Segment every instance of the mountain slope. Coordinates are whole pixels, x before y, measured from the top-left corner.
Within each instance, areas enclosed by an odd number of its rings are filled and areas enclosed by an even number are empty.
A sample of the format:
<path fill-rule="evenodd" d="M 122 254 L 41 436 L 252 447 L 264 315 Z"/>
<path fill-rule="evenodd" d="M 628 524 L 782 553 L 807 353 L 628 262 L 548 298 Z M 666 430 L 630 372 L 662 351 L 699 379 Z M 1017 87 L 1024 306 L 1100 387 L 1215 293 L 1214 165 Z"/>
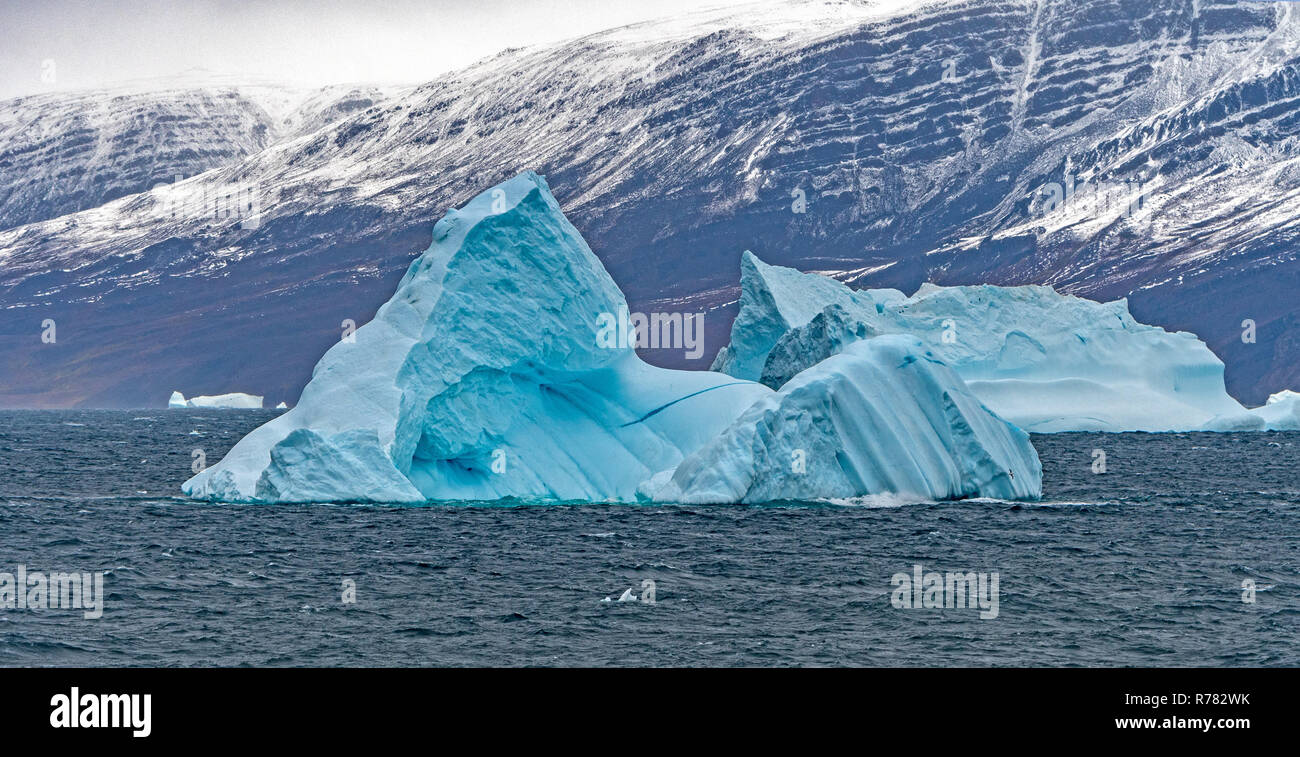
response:
<path fill-rule="evenodd" d="M 1049 283 L 1064 291 L 1104 299 L 1127 296 L 1141 321 L 1196 331 L 1225 359 L 1230 390 L 1249 404 L 1300 381 L 1293 194 L 1300 186 L 1294 165 L 1300 20 L 1289 3 L 971 1 L 923 3 L 773 2 L 607 32 L 543 50 L 510 51 L 329 124 L 287 131 L 278 141 L 169 189 L 127 196 L 95 208 L 0 232 L 0 405 L 159 405 L 174 388 L 193 394 L 244 390 L 292 402 L 319 355 L 340 336 L 345 318 L 362 324 L 387 296 L 443 211 L 525 168 L 539 171 L 637 310 L 706 311 L 706 354 L 697 362 L 664 352 L 659 362 L 702 368 L 726 339 L 743 248 L 772 262 L 832 273 L 856 286 L 915 288 L 921 283 Z M 246 208 L 175 212 L 176 197 L 221 197 L 232 193 L 252 197 Z M 59 323 L 56 344 L 39 341 L 44 317 Z M 1077 189 L 1062 203 L 1051 203 L 1053 185 Z M 1241 341 L 1244 320 L 1255 322 L 1256 342 Z"/>
<path fill-rule="evenodd" d="M 0 103 L 0 228 L 15 227 L 95 207 L 124 196 L 148 190 L 157 183 L 172 181 L 176 175 L 191 176 L 258 152 L 272 142 L 272 118 L 255 102 L 233 90 L 191 91 L 112 95 L 96 92 L 73 95 L 38 95 Z"/>
<path fill-rule="evenodd" d="M 238 86 L 204 77 L 168 82 L 146 81 L 109 90 L 37 95 L 0 102 L 0 229 L 20 226 L 94 208 L 117 199 L 236 162 L 294 134 L 312 132 L 370 106 L 397 90 L 372 87 L 329 87 L 319 91 L 273 85 Z"/>

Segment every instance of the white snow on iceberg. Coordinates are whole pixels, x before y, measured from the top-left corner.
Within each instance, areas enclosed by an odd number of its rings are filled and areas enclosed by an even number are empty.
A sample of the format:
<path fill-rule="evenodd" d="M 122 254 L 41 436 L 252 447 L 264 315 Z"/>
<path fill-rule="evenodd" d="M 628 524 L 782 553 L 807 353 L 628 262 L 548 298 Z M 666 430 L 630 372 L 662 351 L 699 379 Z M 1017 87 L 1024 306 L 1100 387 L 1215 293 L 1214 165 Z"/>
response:
<path fill-rule="evenodd" d="M 175 390 L 170 397 L 168 405 L 169 409 L 186 408 L 217 408 L 240 409 L 262 409 L 264 397 L 241 393 L 232 393 L 210 396 L 197 396 L 187 400 L 181 392 Z"/>
<path fill-rule="evenodd" d="M 1131 317 L 1125 300 L 1103 303 L 1061 294 L 1045 286 L 998 287 L 989 285 L 946 287 L 925 284 L 910 298 L 895 290 L 855 290 L 826 277 L 765 264 L 748 251 L 743 255 L 741 310 L 733 326 L 731 344 L 719 354 L 713 369 L 778 387 L 790 377 L 858 340 L 881 334 L 910 334 L 922 340 L 939 359 L 954 369 L 979 399 L 997 414 L 1028 431 L 1183 431 L 1210 428 L 1212 419 L 1234 419 L 1259 428 L 1266 424 L 1225 392 L 1222 361 L 1195 335 L 1142 324 Z"/>
<path fill-rule="evenodd" d="M 662 475 L 642 486 L 642 496 L 656 501 L 695 503 L 757 503 L 788 499 L 830 499 L 889 493 L 926 499 L 977 497 L 1033 500 L 1041 496 L 1041 465 L 1026 433 L 988 411 L 966 388 L 960 378 L 915 337 L 888 335 L 855 342 L 839 353 L 798 374 L 773 395 L 760 400 L 711 443 L 686 458 L 670 476 Z"/>

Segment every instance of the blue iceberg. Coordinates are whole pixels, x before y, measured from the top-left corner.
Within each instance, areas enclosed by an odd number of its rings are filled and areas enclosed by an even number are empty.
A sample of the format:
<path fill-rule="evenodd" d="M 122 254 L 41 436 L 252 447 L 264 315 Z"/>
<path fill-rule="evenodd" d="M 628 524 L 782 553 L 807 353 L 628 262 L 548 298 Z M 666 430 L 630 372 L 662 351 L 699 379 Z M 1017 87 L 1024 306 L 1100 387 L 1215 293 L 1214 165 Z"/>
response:
<path fill-rule="evenodd" d="M 953 372 L 915 337 L 887 335 L 851 343 L 844 351 L 796 375 L 775 394 L 758 401 L 720 435 L 685 459 L 670 475 L 663 475 L 643 486 L 642 497 L 658 501 L 697 503 L 764 502 L 791 499 L 843 499 L 885 493 L 924 499 L 976 498 L 1035 499 L 1041 496 L 1041 465 L 1027 433 L 988 411 Z"/>
<path fill-rule="evenodd" d="M 796 374 L 859 341 L 885 334 L 905 334 L 919 339 L 962 378 L 974 395 L 999 416 L 1030 432 L 1097 431 L 1172 431 L 1277 428 L 1295 428 L 1291 400 L 1282 395 L 1268 407 L 1248 410 L 1225 392 L 1223 363 L 1195 334 L 1169 331 L 1134 320 L 1124 299 L 1103 303 L 1058 293 L 1046 286 L 1003 287 L 988 285 L 944 287 L 926 283 L 910 298 L 897 290 L 855 290 L 824 276 L 766 264 L 747 251 L 742 258 L 742 295 L 730 342 L 717 356 L 713 369 L 778 388 Z"/>
<path fill-rule="evenodd" d="M 930 499 L 971 495 L 1038 496 L 1038 460 L 1022 434 L 978 405 L 955 377 L 916 345 L 880 345 L 811 370 L 804 394 L 778 393 L 758 382 L 717 372 L 669 370 L 647 365 L 635 354 L 626 300 L 601 264 L 563 214 L 543 178 L 529 171 L 485 192 L 435 224 L 432 245 L 414 261 L 390 300 L 363 326 L 323 355 L 296 406 L 245 436 L 219 463 L 188 480 L 182 490 L 194 498 L 253 503 L 334 502 L 416 503 L 442 500 L 637 501 L 657 482 L 708 466 L 701 456 L 733 469 L 722 476 L 767 481 L 761 456 L 720 453 L 753 418 L 771 419 L 755 408 L 806 401 L 817 391 L 830 392 L 831 423 L 809 428 L 810 467 L 821 478 L 842 443 L 847 470 L 834 486 L 817 483 L 802 493 L 796 486 L 736 487 L 729 498 L 710 488 L 707 499 L 752 502 L 766 491 L 799 498 L 824 492 L 870 494 L 893 491 Z M 879 381 L 898 379 L 899 387 L 868 387 L 851 374 L 861 369 Z M 895 475 L 871 473 L 912 459 L 912 467 Z M 705 489 L 683 478 L 690 496 L 699 499 Z M 839 386 L 861 389 L 861 397 L 838 396 Z M 797 428 L 781 437 L 792 444 Z"/>
<path fill-rule="evenodd" d="M 435 224 L 433 245 L 413 262 L 394 294 L 372 320 L 324 354 L 296 406 L 243 438 L 220 463 L 187 480 L 182 489 L 193 498 L 246 502 L 490 500 L 506 497 L 563 500 L 632 500 L 639 482 L 677 463 L 770 390 L 759 384 L 712 372 L 665 370 L 643 363 L 625 340 L 602 338 L 628 308 L 621 292 L 562 212 L 541 176 L 528 172 L 484 193 Z"/>
<path fill-rule="evenodd" d="M 1300 431 L 1300 393 L 1289 390 L 1284 390 L 1271 395 L 1263 406 L 1228 413 L 1214 417 L 1204 425 L 1203 430 L 1228 432 L 1235 431 L 1261 431 L 1265 430 L 1286 431 Z"/>

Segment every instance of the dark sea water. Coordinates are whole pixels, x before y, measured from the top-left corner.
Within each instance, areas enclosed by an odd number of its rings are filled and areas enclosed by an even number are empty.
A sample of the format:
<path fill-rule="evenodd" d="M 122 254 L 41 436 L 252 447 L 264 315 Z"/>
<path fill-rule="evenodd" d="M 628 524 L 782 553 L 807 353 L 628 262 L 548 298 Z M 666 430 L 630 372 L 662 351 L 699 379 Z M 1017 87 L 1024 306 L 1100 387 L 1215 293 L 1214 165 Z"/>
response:
<path fill-rule="evenodd" d="M 104 617 L 87 620 L 76 610 L 0 609 L 0 666 L 432 666 L 436 665 L 689 666 L 852 665 L 875 666 L 1300 666 L 1300 434 L 1069 434 L 1033 437 L 1044 464 L 1044 502 L 1032 504 L 985 501 L 880 506 L 880 502 L 743 507 L 589 505 L 487 507 L 245 506 L 193 503 L 178 496 L 198 447 L 212 464 L 271 411 L 0 411 L 0 571 L 106 571 Z M 999 573 L 999 615 L 987 620 L 971 609 L 896 609 L 890 603 L 891 575 L 924 570 Z M 656 602 L 602 602 L 646 581 L 655 583 Z M 1092 472 L 1096 449 L 1106 452 L 1106 473 Z M 342 602 L 344 579 L 355 582 L 355 603 Z M 1256 584 L 1255 603 L 1243 602 L 1243 580 Z"/>

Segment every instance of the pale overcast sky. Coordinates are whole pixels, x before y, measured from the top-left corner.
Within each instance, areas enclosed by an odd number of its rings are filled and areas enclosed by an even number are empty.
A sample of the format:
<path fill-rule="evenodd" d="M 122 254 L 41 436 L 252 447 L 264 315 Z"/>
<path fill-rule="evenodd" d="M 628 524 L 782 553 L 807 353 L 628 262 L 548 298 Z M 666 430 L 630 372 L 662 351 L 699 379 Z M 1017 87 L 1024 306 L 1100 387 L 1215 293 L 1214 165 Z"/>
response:
<path fill-rule="evenodd" d="M 197 68 L 219 73 L 311 85 L 354 82 L 419 82 L 507 48 L 548 43 L 638 21 L 684 13 L 703 7 L 741 4 L 752 0 L 405 0 L 281 0 L 277 2 L 243 2 L 235 0 L 0 0 L 0 98 L 50 91 L 94 87 L 118 81 L 179 74 Z"/>

